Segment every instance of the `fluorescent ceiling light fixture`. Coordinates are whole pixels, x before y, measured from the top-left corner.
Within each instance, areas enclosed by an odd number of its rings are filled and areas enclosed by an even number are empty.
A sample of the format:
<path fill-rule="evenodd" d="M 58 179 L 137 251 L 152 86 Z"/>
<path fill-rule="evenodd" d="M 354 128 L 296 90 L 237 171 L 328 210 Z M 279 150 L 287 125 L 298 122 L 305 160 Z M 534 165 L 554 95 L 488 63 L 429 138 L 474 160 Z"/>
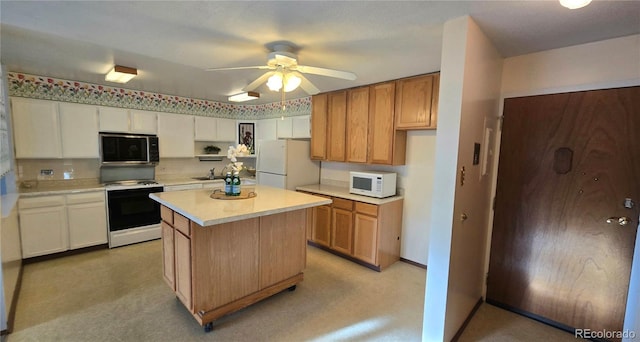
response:
<path fill-rule="evenodd" d="M 245 92 L 234 95 L 228 97 L 228 100 L 234 102 L 242 102 L 257 99 L 260 97 L 260 94 L 256 92 Z"/>
<path fill-rule="evenodd" d="M 121 83 L 126 83 L 137 75 L 137 69 L 123 66 L 115 65 L 114 68 L 105 75 L 105 80 L 110 82 Z"/>
<path fill-rule="evenodd" d="M 559 0 L 560 4 L 565 7 L 571 9 L 576 9 L 581 8 L 588 5 L 591 1 L 592 0 Z"/>

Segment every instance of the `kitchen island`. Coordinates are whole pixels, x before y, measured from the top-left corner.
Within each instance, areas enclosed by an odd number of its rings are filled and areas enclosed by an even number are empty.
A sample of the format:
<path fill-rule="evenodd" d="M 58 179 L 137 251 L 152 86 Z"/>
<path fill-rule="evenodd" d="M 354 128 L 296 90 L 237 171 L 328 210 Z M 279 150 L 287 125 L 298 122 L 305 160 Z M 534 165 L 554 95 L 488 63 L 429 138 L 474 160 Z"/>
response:
<path fill-rule="evenodd" d="M 238 310 L 286 289 L 294 290 L 296 285 L 303 280 L 303 273 L 306 263 L 306 238 L 305 229 L 308 223 L 307 209 L 332 203 L 329 199 L 277 188 L 257 185 L 243 188 L 243 193 L 255 192 L 255 197 L 244 199 L 214 199 L 210 197 L 212 190 L 192 190 L 149 194 L 148 196 L 161 204 L 163 252 L 163 276 L 176 295 L 197 321 L 208 331 L 212 330 L 214 320 L 227 314 Z"/>

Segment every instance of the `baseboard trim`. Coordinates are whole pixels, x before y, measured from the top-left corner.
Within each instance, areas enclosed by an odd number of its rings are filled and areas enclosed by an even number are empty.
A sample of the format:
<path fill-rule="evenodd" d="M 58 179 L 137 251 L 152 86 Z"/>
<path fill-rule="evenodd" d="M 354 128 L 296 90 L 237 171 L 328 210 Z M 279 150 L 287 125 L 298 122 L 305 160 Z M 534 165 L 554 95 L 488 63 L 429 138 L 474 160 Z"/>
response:
<path fill-rule="evenodd" d="M 308 245 L 321 249 L 330 253 L 348 260 L 376 271 L 380 273 L 381 270 L 379 266 L 375 266 L 345 254 L 338 252 L 327 247 L 316 243 L 312 241 L 308 240 L 307 243 Z"/>
<path fill-rule="evenodd" d="M 5 330 L 0 331 L 0 335 L 2 338 L 0 341 L 6 341 L 6 335 L 10 334 L 13 330 L 15 321 L 15 315 L 20 291 L 23 277 L 24 262 L 19 259 L 20 265 L 16 282 L 8 312 L 7 313 L 7 326 Z"/>
<path fill-rule="evenodd" d="M 574 328 L 556 321 L 519 309 L 503 303 L 486 298 L 486 302 L 489 304 L 503 309 L 520 315 L 537 321 L 550 326 L 570 333 L 575 335 L 575 330 Z M 591 339 L 591 341 L 607 341 L 609 340 Z"/>
<path fill-rule="evenodd" d="M 23 259 L 23 265 L 44 261 L 83 253 L 88 252 L 105 249 L 108 249 L 108 244 L 102 244 L 93 246 L 76 249 L 57 253 Z"/>
<path fill-rule="evenodd" d="M 451 342 L 457 342 L 461 336 L 467 326 L 483 302 L 482 296 L 478 301 L 465 320 L 454 336 L 451 340 Z"/>
<path fill-rule="evenodd" d="M 400 260 L 401 261 L 412 265 L 417 267 L 422 268 L 426 270 L 427 269 L 427 265 L 421 264 L 414 261 L 409 260 L 401 257 Z"/>

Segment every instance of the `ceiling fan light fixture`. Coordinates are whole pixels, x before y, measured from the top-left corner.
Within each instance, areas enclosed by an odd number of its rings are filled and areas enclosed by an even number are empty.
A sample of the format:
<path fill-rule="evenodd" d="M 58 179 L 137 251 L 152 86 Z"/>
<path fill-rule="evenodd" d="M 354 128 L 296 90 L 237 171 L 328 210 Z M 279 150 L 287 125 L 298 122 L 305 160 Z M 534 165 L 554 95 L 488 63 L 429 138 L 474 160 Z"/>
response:
<path fill-rule="evenodd" d="M 592 0 L 559 0 L 560 4 L 565 7 L 571 9 L 576 9 L 584 7 L 588 5 Z"/>
<path fill-rule="evenodd" d="M 301 83 L 301 78 L 291 73 L 287 73 L 289 74 L 286 74 L 283 81 L 284 85 L 284 91 L 286 92 L 290 92 L 296 89 Z"/>
<path fill-rule="evenodd" d="M 282 73 L 278 72 L 276 72 L 270 77 L 269 78 L 266 84 L 267 84 L 268 88 L 273 91 L 278 91 L 282 88 L 283 84 L 283 78 Z"/>
<path fill-rule="evenodd" d="M 132 79 L 137 75 L 137 69 L 123 66 L 115 65 L 105 76 L 105 81 L 113 82 L 118 83 L 126 83 Z"/>
<path fill-rule="evenodd" d="M 248 91 L 250 92 L 245 92 L 233 95 L 228 97 L 228 100 L 234 102 L 243 102 L 252 100 L 260 98 L 260 94 L 256 92 Z"/>

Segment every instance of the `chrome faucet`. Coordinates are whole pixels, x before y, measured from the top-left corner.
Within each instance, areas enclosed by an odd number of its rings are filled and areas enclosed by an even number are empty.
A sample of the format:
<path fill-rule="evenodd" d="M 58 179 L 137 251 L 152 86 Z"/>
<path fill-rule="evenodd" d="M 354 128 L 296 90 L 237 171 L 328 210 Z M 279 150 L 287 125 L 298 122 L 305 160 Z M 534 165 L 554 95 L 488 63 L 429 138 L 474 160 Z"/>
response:
<path fill-rule="evenodd" d="M 209 170 L 208 178 L 211 180 L 213 180 L 215 177 L 214 172 L 215 168 L 213 168 Z"/>

